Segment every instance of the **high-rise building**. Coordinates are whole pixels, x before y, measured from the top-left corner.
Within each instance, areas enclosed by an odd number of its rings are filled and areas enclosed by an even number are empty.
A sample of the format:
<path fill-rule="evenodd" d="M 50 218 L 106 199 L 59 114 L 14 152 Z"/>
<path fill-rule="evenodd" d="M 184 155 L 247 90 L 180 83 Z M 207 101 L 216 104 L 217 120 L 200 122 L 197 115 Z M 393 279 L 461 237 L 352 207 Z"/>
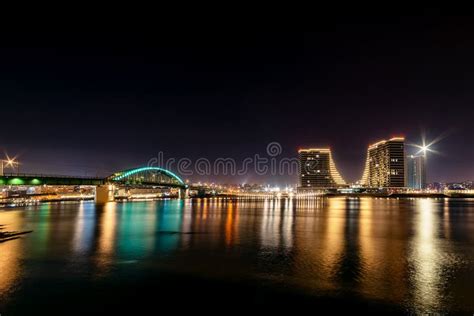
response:
<path fill-rule="evenodd" d="M 426 176 L 425 159 L 425 155 L 408 155 L 407 158 L 407 186 L 410 188 L 420 190 L 424 189 L 426 186 Z"/>
<path fill-rule="evenodd" d="M 333 188 L 346 185 L 345 182 L 337 170 L 334 162 L 332 156 L 330 149 L 326 148 L 320 149 L 301 149 L 298 151 L 300 164 L 300 188 Z"/>
<path fill-rule="evenodd" d="M 405 170 L 404 137 L 395 137 L 388 140 L 383 140 L 373 144 L 368 147 L 367 158 L 361 184 L 369 187 L 378 188 L 396 188 L 405 187 Z"/>

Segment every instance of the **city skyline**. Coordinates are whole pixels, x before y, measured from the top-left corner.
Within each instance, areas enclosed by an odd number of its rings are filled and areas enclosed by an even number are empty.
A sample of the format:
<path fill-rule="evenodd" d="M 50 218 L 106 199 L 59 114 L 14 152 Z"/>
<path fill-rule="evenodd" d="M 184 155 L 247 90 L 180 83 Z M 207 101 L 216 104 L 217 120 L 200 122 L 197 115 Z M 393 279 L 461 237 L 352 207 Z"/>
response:
<path fill-rule="evenodd" d="M 321 150 L 329 152 L 332 169 L 336 170 L 337 176 L 345 184 L 360 184 L 367 185 L 369 168 L 370 152 L 372 147 L 394 140 L 400 139 L 405 143 L 405 137 L 395 136 L 387 140 L 383 139 L 369 145 L 361 175 L 354 179 L 350 179 L 346 182 L 341 174 L 335 167 L 335 161 L 330 147 L 316 149 L 312 148 L 301 148 L 297 150 L 298 155 L 292 157 L 284 153 L 281 144 L 277 142 L 270 142 L 266 147 L 265 154 L 258 153 L 252 157 L 245 157 L 242 161 L 229 157 L 218 157 L 214 160 L 201 156 L 193 160 L 188 157 L 170 157 L 164 158 L 165 153 L 160 151 L 156 157 L 151 157 L 146 163 L 140 164 L 136 163 L 132 166 L 137 168 L 147 166 L 161 167 L 179 173 L 189 181 L 198 182 L 235 183 L 241 183 L 240 178 L 245 177 L 244 183 L 252 182 L 257 184 L 290 185 L 297 182 L 301 184 L 301 163 L 299 167 L 291 164 L 301 161 L 301 151 Z M 424 133 L 419 144 L 412 142 L 407 143 L 402 150 L 406 160 L 411 158 L 415 158 L 423 154 L 423 175 L 416 181 L 422 181 L 423 185 L 439 182 L 444 183 L 458 183 L 473 180 L 466 178 L 458 181 L 434 180 L 428 181 L 426 174 L 426 164 L 428 156 L 444 155 L 439 151 L 432 148 L 447 136 L 441 135 L 428 143 Z M 19 155 L 11 156 L 4 152 L 5 157 L 1 160 L 1 172 L 19 172 L 22 165 L 22 172 L 39 173 L 31 166 L 26 166 L 18 160 Z M 99 169 L 89 172 L 90 166 L 83 165 L 79 173 L 67 169 L 70 175 L 87 176 L 106 176 L 112 172 Z M 202 171 L 202 159 L 210 166 L 207 172 Z M 401 170 L 405 175 L 406 185 L 410 182 L 410 175 Z M 408 173 L 410 168 L 409 161 L 402 162 Z M 274 166 L 279 159 L 279 166 Z M 51 168 L 46 167 L 41 173 Z M 230 161 L 232 165 L 225 165 Z M 259 167 L 263 162 L 263 169 Z M 259 172 L 258 168 L 265 170 Z"/>
<path fill-rule="evenodd" d="M 410 143 L 406 144 L 404 137 L 397 136 L 387 139 L 382 139 L 368 146 L 365 162 L 361 176 L 355 180 L 345 181 L 337 167 L 330 147 L 324 148 L 298 148 L 298 157 L 289 158 L 283 155 L 283 147 L 277 142 L 272 142 L 267 145 L 265 154 L 244 158 L 241 162 L 229 157 L 220 157 L 212 161 L 204 157 L 200 157 L 194 161 L 186 157 L 177 158 L 169 157 L 165 158 L 163 152 L 152 158 L 144 165 L 135 165 L 134 168 L 155 167 L 176 172 L 185 178 L 187 182 L 199 182 L 237 184 L 245 183 L 283 185 L 296 185 L 292 181 L 296 176 L 299 187 L 314 187 L 316 183 L 328 182 L 320 187 L 329 187 L 355 185 L 361 185 L 365 187 L 405 187 L 415 189 L 424 189 L 427 184 L 426 167 L 427 154 L 441 154 L 432 148 L 433 144 L 441 141 L 441 136 L 428 143 L 425 137 L 420 144 Z M 1 164 L 0 173 L 20 173 L 20 164 L 24 173 L 23 164 L 18 161 L 17 156 L 11 157 L 6 154 L 5 159 L 0 159 Z M 249 174 L 255 174 L 259 177 L 269 176 L 283 178 L 285 183 L 250 181 L 239 182 L 235 180 L 242 176 L 248 177 Z M 228 177 L 232 181 L 214 181 L 222 176 Z M 97 172 L 94 174 L 98 178 L 111 175 Z M 443 183 L 459 183 L 473 180 L 466 179 L 461 181 L 445 182 Z M 400 150 L 393 151 L 400 141 Z M 323 161 L 315 166 L 313 160 Z M 394 182 L 390 179 L 394 177 L 398 179 Z M 38 174 L 37 170 L 29 174 Z M 420 156 L 424 159 L 419 161 Z M 328 180 L 323 180 L 325 176 Z M 318 174 L 314 174 L 317 170 Z"/>
<path fill-rule="evenodd" d="M 363 170 L 367 145 L 391 135 L 403 135 L 413 143 L 420 143 L 423 130 L 431 140 L 446 132 L 451 134 L 434 148 L 444 154 L 428 157 L 429 181 L 455 182 L 473 179 L 474 148 L 465 145 L 473 141 L 472 96 L 465 92 L 469 82 L 474 81 L 471 58 L 474 52 L 474 41 L 468 20 L 432 17 L 420 24 L 419 18 L 404 18 L 396 23 L 390 19 L 374 28 L 367 24 L 338 23 L 332 31 L 321 29 L 311 33 L 236 33 L 176 34 L 100 33 L 16 33 L 6 33 L 0 47 L 3 115 L 8 118 L 2 127 L 11 133 L 0 138 L 0 150 L 20 159 L 24 171 L 43 170 L 47 173 L 104 174 L 131 166 L 144 165 L 161 151 L 169 157 L 190 159 L 228 157 L 241 161 L 248 156 L 264 152 L 268 142 L 281 143 L 284 156 L 293 157 L 299 147 L 330 147 L 340 172 L 348 182 L 358 181 Z M 236 181 L 284 182 L 272 176 L 260 177 L 251 175 L 236 177 Z M 230 181 L 225 176 L 215 181 Z"/>

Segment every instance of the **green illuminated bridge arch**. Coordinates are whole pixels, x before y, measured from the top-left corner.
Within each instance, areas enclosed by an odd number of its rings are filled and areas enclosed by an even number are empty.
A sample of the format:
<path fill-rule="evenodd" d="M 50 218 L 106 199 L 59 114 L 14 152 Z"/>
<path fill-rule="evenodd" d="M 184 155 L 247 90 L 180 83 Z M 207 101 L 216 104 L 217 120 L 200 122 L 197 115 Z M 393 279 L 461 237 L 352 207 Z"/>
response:
<path fill-rule="evenodd" d="M 186 185 L 182 179 L 171 171 L 162 168 L 156 167 L 140 167 L 119 172 L 115 173 L 107 178 L 106 177 L 106 182 L 112 183 L 116 183 L 126 185 L 158 185 L 181 188 L 185 188 Z"/>
<path fill-rule="evenodd" d="M 8 174 L 0 175 L 0 185 L 24 185 L 28 186 L 43 185 L 97 185 L 112 184 L 134 186 L 159 186 L 185 189 L 187 186 L 181 178 L 169 170 L 157 167 L 140 167 L 117 172 L 105 178 L 91 177 L 78 177 L 54 175 L 34 174 Z"/>

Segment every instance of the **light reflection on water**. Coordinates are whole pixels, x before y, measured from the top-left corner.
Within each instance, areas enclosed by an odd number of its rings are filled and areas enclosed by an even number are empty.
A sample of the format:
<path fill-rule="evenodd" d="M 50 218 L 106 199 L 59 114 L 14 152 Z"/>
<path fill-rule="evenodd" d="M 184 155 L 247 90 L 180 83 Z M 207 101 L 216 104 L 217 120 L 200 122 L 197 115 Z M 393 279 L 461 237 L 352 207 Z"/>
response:
<path fill-rule="evenodd" d="M 238 278 L 258 282 L 271 282 L 316 296 L 325 295 L 335 296 L 354 295 L 363 300 L 386 302 L 413 312 L 427 312 L 474 311 L 474 302 L 468 298 L 474 291 L 474 200 L 339 198 L 296 200 L 233 201 L 220 199 L 175 200 L 151 202 L 113 203 L 98 207 L 92 203 L 44 205 L 0 212 L 0 222 L 8 230 L 35 230 L 21 239 L 0 243 L 0 300 L 6 304 L 29 286 L 31 280 L 47 281 L 73 276 L 85 284 L 101 279 L 120 279 L 132 274 L 146 277 L 151 274 L 169 271 L 225 280 Z M 69 291 L 65 284 L 64 293 Z"/>

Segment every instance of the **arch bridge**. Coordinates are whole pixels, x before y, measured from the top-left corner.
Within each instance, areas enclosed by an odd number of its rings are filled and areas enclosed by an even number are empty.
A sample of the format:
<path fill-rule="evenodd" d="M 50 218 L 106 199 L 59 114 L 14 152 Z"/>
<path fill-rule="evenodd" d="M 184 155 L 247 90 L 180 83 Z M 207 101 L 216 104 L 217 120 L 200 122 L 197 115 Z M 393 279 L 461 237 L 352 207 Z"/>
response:
<path fill-rule="evenodd" d="M 96 202 L 104 202 L 113 200 L 113 192 L 116 186 L 139 187 L 166 187 L 179 189 L 180 197 L 186 197 L 187 186 L 183 180 L 176 174 L 168 170 L 157 167 L 138 167 L 117 172 L 105 178 L 91 177 L 78 177 L 58 175 L 7 173 L 0 175 L 0 185 L 22 185 L 26 186 L 49 185 L 87 185 L 96 186 Z"/>
<path fill-rule="evenodd" d="M 172 172 L 168 170 L 162 168 L 156 167 L 142 167 L 138 168 L 130 169 L 115 173 L 105 179 L 105 183 L 112 183 L 124 185 L 135 186 L 161 186 L 179 188 L 185 188 L 187 187 L 183 180 L 178 176 Z"/>

